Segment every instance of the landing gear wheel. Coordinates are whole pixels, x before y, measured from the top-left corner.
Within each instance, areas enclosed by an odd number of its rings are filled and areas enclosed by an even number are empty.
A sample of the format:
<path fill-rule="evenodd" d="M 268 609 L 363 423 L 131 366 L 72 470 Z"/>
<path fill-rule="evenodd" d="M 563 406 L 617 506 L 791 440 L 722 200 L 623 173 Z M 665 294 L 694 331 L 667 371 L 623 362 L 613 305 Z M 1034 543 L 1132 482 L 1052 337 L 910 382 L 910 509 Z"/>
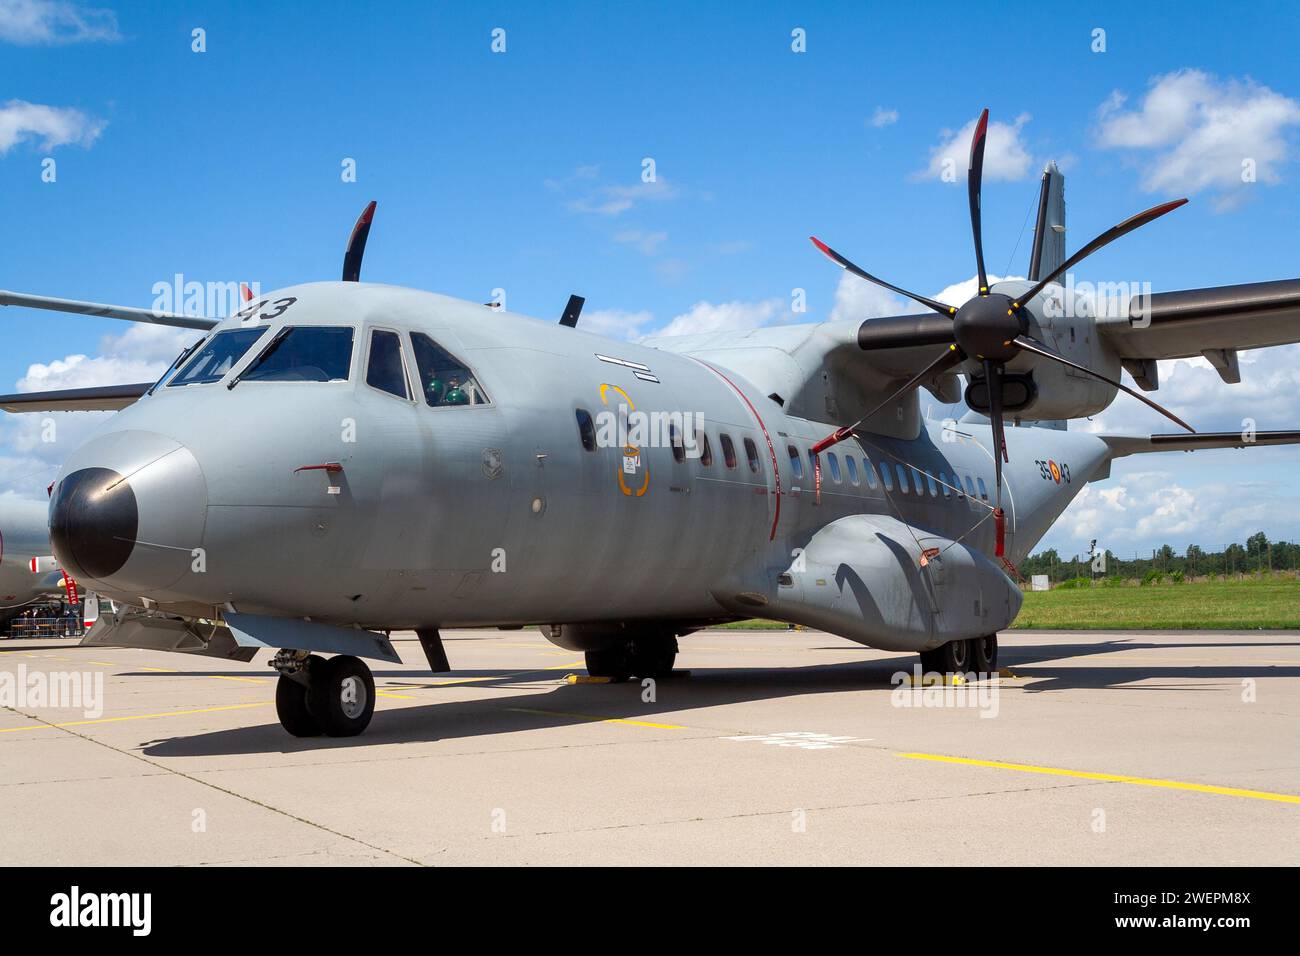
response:
<path fill-rule="evenodd" d="M 281 674 L 277 682 L 275 703 L 278 717 L 284 729 L 297 738 L 319 736 L 322 732 L 322 728 L 308 708 L 308 686 L 303 682 L 287 675 Z"/>
<path fill-rule="evenodd" d="M 675 636 L 671 636 L 666 639 L 649 639 L 637 640 L 632 643 L 631 666 L 632 673 L 639 678 L 662 679 L 671 675 L 678 650 L 678 646 Z"/>
<path fill-rule="evenodd" d="M 368 667 L 358 658 L 348 655 L 341 655 L 323 661 L 309 671 L 310 688 L 308 695 L 309 709 L 325 734 L 334 737 L 354 736 L 365 730 L 372 718 L 376 699 L 374 680 Z"/>
<path fill-rule="evenodd" d="M 973 641 L 959 640 L 948 642 L 935 649 L 920 652 L 923 673 L 937 672 L 941 674 L 967 673 L 972 668 L 972 647 Z"/>
<path fill-rule="evenodd" d="M 626 682 L 632 675 L 630 647 L 627 642 L 620 642 L 608 648 L 585 652 L 585 661 L 588 674 L 593 677 L 610 679 L 615 682 Z"/>
<path fill-rule="evenodd" d="M 993 674 L 997 673 L 998 647 L 998 634 L 987 635 L 986 637 L 970 639 L 972 664 L 973 671 L 983 674 Z"/>

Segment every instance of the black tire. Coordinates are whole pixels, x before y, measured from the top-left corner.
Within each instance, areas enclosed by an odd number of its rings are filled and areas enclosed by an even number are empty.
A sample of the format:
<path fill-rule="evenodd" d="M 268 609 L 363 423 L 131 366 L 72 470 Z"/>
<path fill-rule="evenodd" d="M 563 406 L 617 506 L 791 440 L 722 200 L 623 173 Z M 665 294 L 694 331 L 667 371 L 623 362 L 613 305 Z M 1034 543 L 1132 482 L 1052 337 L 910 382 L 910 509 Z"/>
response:
<path fill-rule="evenodd" d="M 631 673 L 639 678 L 663 679 L 669 677 L 673 670 L 678 649 L 676 638 L 671 636 L 666 639 L 639 640 L 633 643 L 630 664 Z"/>
<path fill-rule="evenodd" d="M 332 737 L 344 737 L 355 736 L 365 730 L 372 718 L 376 699 L 373 676 L 364 662 L 354 656 L 340 655 L 324 661 L 311 669 L 309 701 L 311 711 L 325 734 Z"/>
<path fill-rule="evenodd" d="M 980 638 L 970 639 L 971 651 L 971 666 L 974 671 L 981 674 L 996 674 L 998 657 L 998 638 L 997 633 Z"/>
<path fill-rule="evenodd" d="M 308 687 L 303 683 L 282 674 L 278 679 L 275 698 L 277 714 L 284 729 L 292 735 L 301 738 L 319 736 L 322 732 L 322 728 L 308 708 Z"/>
<path fill-rule="evenodd" d="M 626 681 L 632 676 L 631 659 L 627 645 L 621 642 L 605 649 L 585 652 L 585 661 L 588 674 L 593 677 L 606 678 L 616 682 Z"/>
<path fill-rule="evenodd" d="M 972 669 L 972 641 L 962 640 L 958 641 L 950 641 L 931 650 L 921 652 L 921 658 L 923 673 L 955 674 L 966 673 Z"/>

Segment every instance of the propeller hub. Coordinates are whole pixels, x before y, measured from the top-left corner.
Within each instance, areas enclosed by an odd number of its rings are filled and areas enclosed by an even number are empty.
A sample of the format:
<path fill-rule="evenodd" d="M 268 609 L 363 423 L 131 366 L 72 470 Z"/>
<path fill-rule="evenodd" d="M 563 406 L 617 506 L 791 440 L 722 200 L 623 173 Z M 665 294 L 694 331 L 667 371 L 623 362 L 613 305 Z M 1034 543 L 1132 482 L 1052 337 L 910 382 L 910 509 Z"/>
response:
<path fill-rule="evenodd" d="M 972 358 L 1006 361 L 1015 356 L 1020 350 L 1013 340 L 1026 331 L 1020 312 L 1012 309 L 1012 301 L 1007 295 L 992 293 L 987 295 L 974 297 L 959 308 L 954 318 L 953 329 L 955 338 L 962 351 Z"/>

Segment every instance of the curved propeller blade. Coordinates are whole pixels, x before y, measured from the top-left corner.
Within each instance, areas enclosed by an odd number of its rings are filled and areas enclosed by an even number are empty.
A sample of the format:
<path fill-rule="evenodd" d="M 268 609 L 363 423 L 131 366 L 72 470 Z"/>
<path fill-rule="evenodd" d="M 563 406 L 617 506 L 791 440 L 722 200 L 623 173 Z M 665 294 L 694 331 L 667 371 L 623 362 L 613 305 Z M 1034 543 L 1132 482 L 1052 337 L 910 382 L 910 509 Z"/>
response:
<path fill-rule="evenodd" d="M 864 350 L 871 350 L 951 344 L 954 340 L 952 320 L 927 313 L 917 315 L 884 317 L 864 320 L 857 333 L 858 346 Z"/>
<path fill-rule="evenodd" d="M 1067 259 L 1049 275 L 1040 281 L 1031 289 L 1013 301 L 1013 308 L 1018 309 L 1071 268 L 1091 254 L 1109 243 L 1187 203 L 1188 199 L 1184 198 L 1156 206 L 1134 216 L 1115 226 L 1098 236 Z"/>
<path fill-rule="evenodd" d="M 1189 432 L 1195 433 L 1195 429 L 1168 410 L 1138 392 L 1087 367 L 1077 363 L 1061 355 L 1043 343 L 1027 335 L 1019 335 L 1013 341 L 1021 348 L 1075 369 L 1109 384 L 1136 398 Z"/>
<path fill-rule="evenodd" d="M 345 254 L 342 276 L 343 281 L 359 281 L 361 264 L 377 203 L 372 200 L 365 208 L 359 217 L 351 234 Z"/>
<path fill-rule="evenodd" d="M 866 280 L 909 298 L 943 315 L 952 317 L 958 309 L 952 307 L 893 285 L 866 272 L 819 240 L 815 237 L 809 237 L 814 245 L 835 264 Z"/>
<path fill-rule="evenodd" d="M 988 295 L 988 281 L 985 267 L 982 243 L 981 212 L 981 196 L 982 174 L 987 133 L 989 110 L 985 108 L 979 118 L 973 136 L 968 167 L 968 190 L 971 220 L 978 274 L 978 295 Z"/>
<path fill-rule="evenodd" d="M 811 451 L 816 454 L 850 437 L 857 427 L 887 406 L 908 393 L 928 379 L 940 375 L 966 360 L 966 354 L 953 343 L 935 360 L 914 376 L 851 426 L 842 427 L 811 447 Z"/>
<path fill-rule="evenodd" d="M 1002 479 L 1002 464 L 1008 460 L 1005 441 L 1005 427 L 1003 419 L 1001 379 L 1002 364 L 986 358 L 983 363 L 989 395 L 989 416 L 992 427 L 994 445 L 993 454 L 995 465 L 996 507 L 1000 509 L 1001 505 Z"/>

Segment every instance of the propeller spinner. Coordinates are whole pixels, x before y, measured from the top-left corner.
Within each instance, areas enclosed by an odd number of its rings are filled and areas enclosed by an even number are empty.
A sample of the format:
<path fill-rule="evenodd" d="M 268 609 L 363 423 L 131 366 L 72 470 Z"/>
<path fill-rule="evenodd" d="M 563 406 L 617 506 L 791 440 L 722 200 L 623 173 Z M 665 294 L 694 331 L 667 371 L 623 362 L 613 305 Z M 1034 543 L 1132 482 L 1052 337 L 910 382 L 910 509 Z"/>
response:
<path fill-rule="evenodd" d="M 880 341 L 873 340 L 873 347 L 905 347 L 950 341 L 948 350 L 851 426 L 842 427 L 812 447 L 815 454 L 849 437 L 862 422 L 924 383 L 971 359 L 981 362 L 989 390 L 989 414 L 995 446 L 996 496 L 995 514 L 1001 523 L 1002 463 L 1009 460 L 1006 449 L 1001 382 L 1006 363 L 1024 351 L 1080 371 L 1132 395 L 1188 431 L 1195 430 L 1171 412 L 1132 389 L 1063 356 L 1029 334 L 1026 304 L 1073 266 L 1111 242 L 1188 202 L 1185 198 L 1152 207 L 1100 234 L 1021 296 L 1015 298 L 990 291 L 983 255 L 981 216 L 982 175 L 988 128 L 988 109 L 982 111 L 972 139 L 968 172 L 968 194 L 978 279 L 978 293 L 960 307 L 953 307 L 898 287 L 868 273 L 815 237 L 810 237 L 815 246 L 835 264 L 864 279 L 909 298 L 952 320 L 947 337 L 936 333 L 921 339 L 900 328 L 898 336 L 885 332 Z"/>

